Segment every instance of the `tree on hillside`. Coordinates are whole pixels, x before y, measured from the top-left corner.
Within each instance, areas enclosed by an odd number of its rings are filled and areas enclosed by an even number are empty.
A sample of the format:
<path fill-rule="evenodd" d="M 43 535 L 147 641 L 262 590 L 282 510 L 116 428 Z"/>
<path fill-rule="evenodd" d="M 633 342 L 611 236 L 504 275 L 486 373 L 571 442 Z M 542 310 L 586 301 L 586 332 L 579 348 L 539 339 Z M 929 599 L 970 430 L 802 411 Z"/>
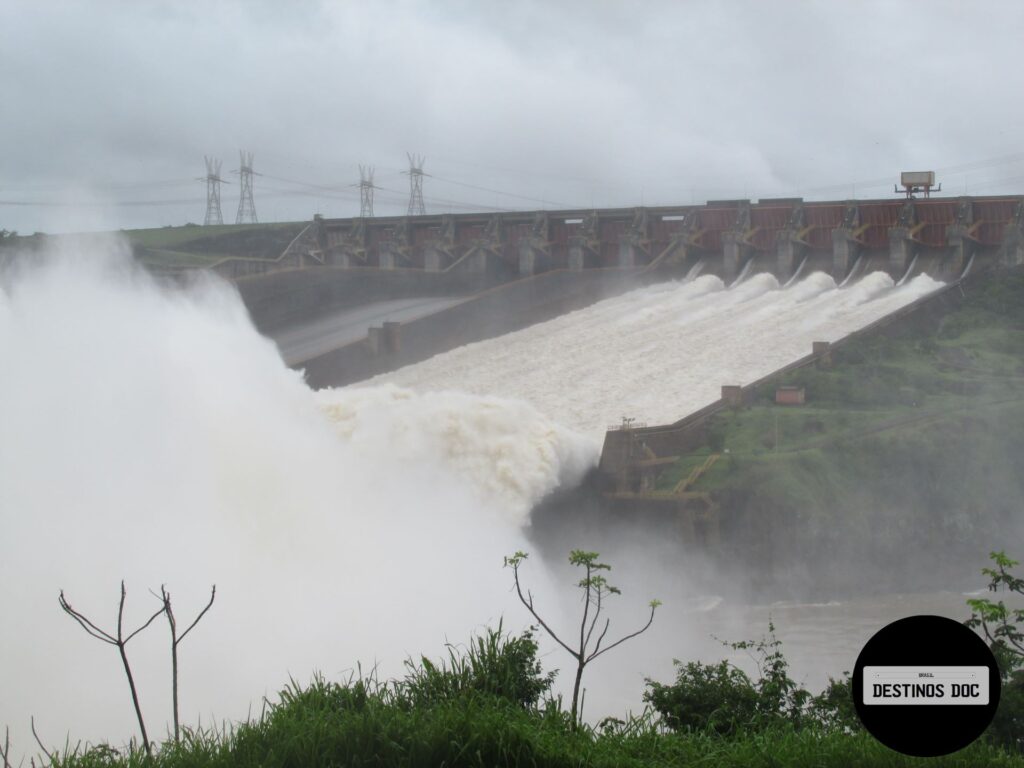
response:
<path fill-rule="evenodd" d="M 978 597 L 967 602 L 972 611 L 971 618 L 965 622 L 967 626 L 981 630 L 995 655 L 1001 674 L 1002 690 L 999 707 L 988 732 L 991 739 L 1005 746 L 1024 751 L 1024 629 L 1024 609 L 1009 609 L 1003 600 L 995 601 Z M 995 567 L 981 569 L 990 580 L 988 587 L 991 592 L 1005 591 L 1024 597 L 1024 579 L 1015 576 L 1010 570 L 1020 564 L 1001 551 L 989 553 Z"/>
<path fill-rule="evenodd" d="M 516 591 L 520 600 L 545 631 L 576 660 L 577 664 L 571 707 L 571 718 L 575 727 L 580 721 L 579 703 L 582 677 L 586 665 L 608 651 L 641 634 L 651 626 L 656 609 L 661 603 L 657 599 L 649 602 L 650 613 L 647 622 L 643 627 L 609 644 L 604 645 L 610 626 L 610 619 L 605 618 L 603 626 L 595 637 L 595 631 L 608 598 L 621 593 L 619 589 L 609 583 L 603 573 L 610 570 L 610 566 L 598 561 L 599 553 L 574 550 L 569 555 L 570 564 L 584 569 L 584 577 L 576 584 L 583 594 L 583 610 L 579 626 L 579 639 L 575 646 L 566 643 L 535 610 L 533 596 L 528 589 L 524 595 L 520 577 L 520 567 L 528 555 L 520 550 L 505 559 L 504 564 L 512 569 Z"/>

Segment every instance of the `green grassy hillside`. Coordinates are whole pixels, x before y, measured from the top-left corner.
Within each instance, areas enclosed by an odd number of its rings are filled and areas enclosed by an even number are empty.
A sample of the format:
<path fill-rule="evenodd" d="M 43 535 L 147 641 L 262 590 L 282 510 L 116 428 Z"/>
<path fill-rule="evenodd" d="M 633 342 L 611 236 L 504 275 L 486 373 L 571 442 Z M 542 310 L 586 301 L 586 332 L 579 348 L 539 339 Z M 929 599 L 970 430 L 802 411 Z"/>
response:
<path fill-rule="evenodd" d="M 123 231 L 137 256 L 144 264 L 169 268 L 205 267 L 229 257 L 276 259 L 309 222 L 286 222 L 281 223 L 201 226 L 192 225 Z"/>
<path fill-rule="evenodd" d="M 688 489 L 711 492 L 722 506 L 723 541 L 778 573 L 792 567 L 793 577 L 825 568 L 842 578 L 875 569 L 897 577 L 905 586 L 926 586 L 937 572 L 971 574 L 986 551 L 1024 543 L 1021 501 L 1024 497 L 1024 275 L 1005 272 L 972 282 L 960 307 L 928 327 L 907 326 L 887 335 L 857 340 L 835 350 L 831 366 L 798 370 L 759 390 L 749 407 L 718 414 L 709 427 L 706 446 L 682 458 L 658 479 L 658 491 L 669 491 L 714 452 L 721 458 Z M 804 386 L 806 406 L 781 406 L 773 403 L 776 383 Z"/>

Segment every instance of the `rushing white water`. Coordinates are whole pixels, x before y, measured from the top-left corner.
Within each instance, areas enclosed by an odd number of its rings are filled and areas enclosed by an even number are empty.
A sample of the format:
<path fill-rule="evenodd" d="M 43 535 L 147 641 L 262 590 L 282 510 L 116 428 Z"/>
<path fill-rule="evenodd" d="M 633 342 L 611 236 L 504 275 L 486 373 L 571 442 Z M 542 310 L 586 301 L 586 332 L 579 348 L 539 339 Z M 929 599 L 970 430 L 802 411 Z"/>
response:
<path fill-rule="evenodd" d="M 463 640 L 473 630 L 504 615 L 514 627 L 527 619 L 511 596 L 501 556 L 524 546 L 523 527 L 531 505 L 558 485 L 572 485 L 596 459 L 601 431 L 624 414 L 665 422 L 717 398 L 720 384 L 749 381 L 809 351 L 811 340 L 836 338 L 936 287 L 925 277 L 896 289 L 885 275 L 870 275 L 841 292 L 825 275 L 813 274 L 782 291 L 770 276 L 758 275 L 727 291 L 714 276 L 646 288 L 492 341 L 471 345 L 391 375 L 377 385 L 312 392 L 253 329 L 234 291 L 212 278 L 184 290 L 164 290 L 133 268 L 117 246 L 91 247 L 0 278 L 0 595 L 5 627 L 0 634 L 0 725 L 11 724 L 19 752 L 31 750 L 27 719 L 33 714 L 45 740 L 125 740 L 133 731 L 133 715 L 115 651 L 86 636 L 56 605 L 58 591 L 107 629 L 115 620 L 118 582 L 127 581 L 129 626 L 155 609 L 149 590 L 168 584 L 183 618 L 202 606 L 211 582 L 218 585 L 217 604 L 182 647 L 182 719 L 237 718 L 293 675 L 303 680 L 316 668 L 332 676 L 380 660 L 386 675 L 409 653 L 437 653 L 444 639 Z M 169 670 L 164 629 L 155 625 L 129 645 L 153 738 L 162 738 L 169 715 Z M 634 658 L 663 661 L 684 653 L 687 633 L 672 631 L 636 641 Z M 543 564 L 530 560 L 529 580 L 538 595 L 558 595 Z M 621 688 L 635 705 L 650 666 L 629 669 Z M 688 618 L 677 610 L 660 620 L 670 629 Z M 576 609 L 554 597 L 544 601 L 551 612 Z M 683 575 L 671 574 L 672 583 L 684 594 Z M 544 664 L 566 668 L 557 654 Z"/>
<path fill-rule="evenodd" d="M 669 423 L 719 398 L 721 384 L 746 384 L 810 352 L 813 340 L 834 341 L 942 285 L 924 274 L 895 289 L 891 278 L 882 272 L 869 274 L 848 288 L 838 289 L 830 276 L 817 272 L 783 290 L 772 275 L 760 274 L 727 291 L 718 277 L 704 275 L 690 282 L 656 284 L 620 296 L 501 337 L 468 345 L 369 381 L 369 386 L 387 382 L 421 391 L 449 390 L 523 398 L 554 419 L 599 438 L 606 427 L 627 416 L 649 423 Z"/>
<path fill-rule="evenodd" d="M 57 605 L 58 591 L 108 631 L 115 624 L 119 581 L 127 581 L 129 627 L 158 607 L 150 592 L 167 583 L 182 621 L 201 606 L 215 582 L 217 603 L 181 648 L 183 719 L 239 718 L 295 675 L 302 680 L 318 669 L 329 675 L 382 661 L 382 675 L 396 672 L 407 654 L 438 654 L 446 638 L 461 642 L 482 625 L 515 614 L 501 557 L 527 545 L 521 530 L 532 503 L 561 483 L 573 484 L 596 457 L 596 446 L 522 402 L 466 394 L 420 395 L 394 388 L 314 393 L 282 362 L 273 344 L 256 333 L 233 288 L 211 279 L 186 290 L 162 290 L 114 250 L 69 252 L 18 274 L 0 275 L 0 612 L 0 727 L 11 725 L 18 754 L 35 749 L 27 725 L 32 714 L 49 745 L 82 739 L 122 743 L 134 731 L 132 710 L 116 650 L 88 637 Z M 152 737 L 163 739 L 170 706 L 167 628 L 158 622 L 129 645 Z"/>

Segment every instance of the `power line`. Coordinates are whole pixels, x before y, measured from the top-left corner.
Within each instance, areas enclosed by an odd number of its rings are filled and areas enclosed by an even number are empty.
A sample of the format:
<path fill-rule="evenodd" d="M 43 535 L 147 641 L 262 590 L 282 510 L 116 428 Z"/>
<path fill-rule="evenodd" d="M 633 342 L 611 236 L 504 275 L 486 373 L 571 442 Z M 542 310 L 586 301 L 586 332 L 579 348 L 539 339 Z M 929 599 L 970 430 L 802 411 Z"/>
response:
<path fill-rule="evenodd" d="M 544 205 L 555 205 L 559 207 L 566 208 L 572 207 L 567 204 L 554 201 L 531 197 L 480 186 L 470 184 L 432 175 L 435 180 L 476 190 L 537 203 Z"/>

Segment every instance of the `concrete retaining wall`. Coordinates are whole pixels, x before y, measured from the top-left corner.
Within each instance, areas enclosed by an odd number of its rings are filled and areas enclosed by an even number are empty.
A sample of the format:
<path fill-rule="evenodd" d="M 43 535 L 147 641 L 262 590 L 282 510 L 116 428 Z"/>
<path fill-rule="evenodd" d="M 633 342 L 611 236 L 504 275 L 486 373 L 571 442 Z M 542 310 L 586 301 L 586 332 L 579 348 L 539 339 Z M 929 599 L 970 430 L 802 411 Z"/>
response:
<path fill-rule="evenodd" d="M 381 300 L 423 296 L 471 295 L 495 284 L 493 278 L 478 274 L 449 274 L 429 273 L 419 270 L 346 269 L 330 267 L 318 267 L 314 269 L 285 270 L 263 275 L 238 278 L 236 285 L 256 327 L 262 332 L 282 328 L 316 318 L 341 307 L 359 305 Z"/>
<path fill-rule="evenodd" d="M 637 270 L 596 269 L 583 272 L 560 270 L 517 281 L 484 291 L 464 303 L 390 330 L 398 336 L 389 344 L 362 342 L 350 344 L 303 363 L 308 383 L 315 388 L 344 385 L 423 360 L 462 345 L 491 338 L 535 324 L 653 281 L 655 277 Z"/>

